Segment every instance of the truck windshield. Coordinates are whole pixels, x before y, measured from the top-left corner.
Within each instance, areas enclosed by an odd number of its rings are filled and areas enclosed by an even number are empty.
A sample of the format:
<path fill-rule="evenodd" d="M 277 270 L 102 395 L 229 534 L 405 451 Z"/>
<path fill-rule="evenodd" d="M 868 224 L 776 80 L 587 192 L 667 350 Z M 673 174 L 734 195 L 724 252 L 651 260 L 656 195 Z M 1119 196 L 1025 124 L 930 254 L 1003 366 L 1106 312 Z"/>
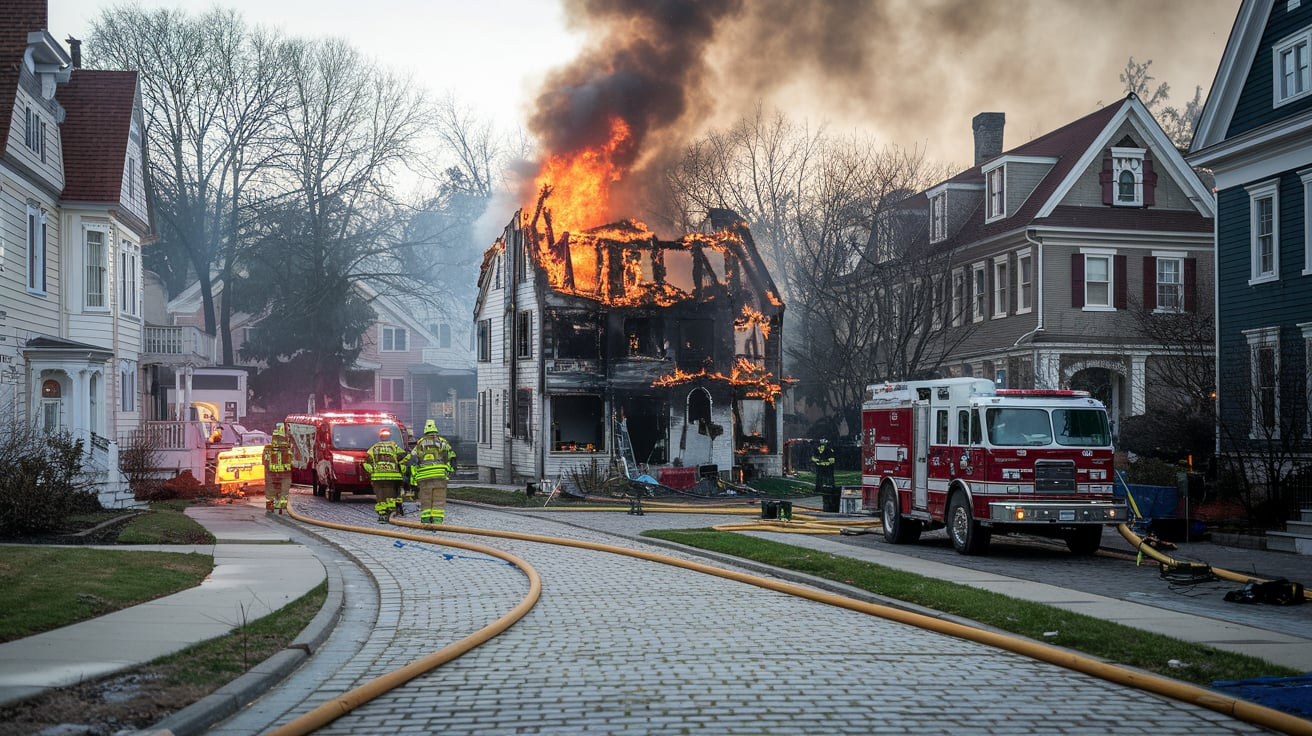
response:
<path fill-rule="evenodd" d="M 1110 445 L 1111 441 L 1106 412 L 1100 409 L 1058 409 L 1053 411 L 1053 424 L 1057 431 L 1056 439 L 1059 444 L 1069 446 L 1097 446 L 1104 447 Z"/>
<path fill-rule="evenodd" d="M 1052 444 L 1053 434 L 1048 411 L 1043 409 L 1007 408 L 988 408 L 984 419 L 990 444 L 997 446 L 1036 446 Z"/>
<path fill-rule="evenodd" d="M 393 423 L 371 423 L 369 424 L 334 424 L 332 431 L 332 441 L 334 449 L 343 450 L 368 450 L 371 446 L 379 441 L 379 431 L 384 428 L 388 428 L 391 432 L 391 440 L 404 447 L 404 442 L 398 426 Z"/>

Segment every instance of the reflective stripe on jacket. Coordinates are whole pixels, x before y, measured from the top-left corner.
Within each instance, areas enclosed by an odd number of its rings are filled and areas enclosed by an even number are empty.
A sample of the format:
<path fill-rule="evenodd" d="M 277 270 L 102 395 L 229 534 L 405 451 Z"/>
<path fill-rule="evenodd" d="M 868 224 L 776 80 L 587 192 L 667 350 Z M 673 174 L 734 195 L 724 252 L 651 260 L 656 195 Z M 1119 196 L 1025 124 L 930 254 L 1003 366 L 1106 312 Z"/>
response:
<path fill-rule="evenodd" d="M 447 440 L 441 436 L 431 435 L 424 435 L 415 445 L 411 453 L 412 465 L 412 480 L 416 482 L 423 480 L 435 478 L 443 479 L 448 477 L 452 474 L 455 454 Z"/>
<path fill-rule="evenodd" d="M 292 468 L 292 456 L 291 447 L 285 441 L 281 442 L 275 441 L 265 445 L 262 454 L 262 461 L 266 473 L 290 472 Z"/>
<path fill-rule="evenodd" d="M 367 452 L 363 467 L 372 480 L 402 480 L 401 464 L 404 460 L 405 453 L 396 443 L 388 440 L 375 443 Z"/>

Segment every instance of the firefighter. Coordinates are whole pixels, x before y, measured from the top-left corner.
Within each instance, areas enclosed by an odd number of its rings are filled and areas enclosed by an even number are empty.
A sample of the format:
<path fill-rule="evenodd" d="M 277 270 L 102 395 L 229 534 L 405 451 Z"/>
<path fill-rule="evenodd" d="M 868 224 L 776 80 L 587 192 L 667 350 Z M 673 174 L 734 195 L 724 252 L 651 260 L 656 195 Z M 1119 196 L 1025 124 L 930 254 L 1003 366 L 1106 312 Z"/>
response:
<path fill-rule="evenodd" d="M 400 485 L 403 479 L 401 467 L 406 458 L 405 451 L 391 439 L 391 430 L 385 427 L 379 430 L 379 441 L 368 449 L 363 467 L 368 474 L 376 497 L 375 509 L 381 523 L 387 523 L 391 514 L 395 512 L 402 516 L 403 510 L 400 500 Z"/>
<path fill-rule="evenodd" d="M 262 453 L 262 461 L 264 470 L 266 511 L 271 514 L 276 510 L 279 514 L 283 513 L 287 503 L 287 496 L 291 483 L 292 451 L 283 425 L 279 424 L 274 430 L 270 443 L 266 444 Z"/>
<path fill-rule="evenodd" d="M 833 450 L 829 445 L 827 438 L 821 438 L 811 458 L 816 474 L 815 490 L 817 494 L 832 493 L 834 486 L 834 472 L 835 456 Z"/>
<path fill-rule="evenodd" d="M 412 448 L 411 457 L 413 482 L 417 485 L 420 508 L 420 521 L 424 524 L 444 524 L 448 478 L 452 474 L 456 455 L 449 442 L 438 433 L 435 420 L 426 420 L 423 435 Z"/>

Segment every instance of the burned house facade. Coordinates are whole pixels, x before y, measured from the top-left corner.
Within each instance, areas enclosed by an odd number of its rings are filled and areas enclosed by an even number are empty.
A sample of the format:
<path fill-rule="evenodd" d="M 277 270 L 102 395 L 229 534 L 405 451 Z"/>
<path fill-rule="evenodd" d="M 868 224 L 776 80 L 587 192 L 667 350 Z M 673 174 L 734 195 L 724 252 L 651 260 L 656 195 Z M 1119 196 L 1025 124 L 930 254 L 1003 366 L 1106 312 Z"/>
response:
<path fill-rule="evenodd" d="M 519 212 L 484 256 L 475 311 L 478 405 L 477 463 L 480 481 L 515 484 L 546 478 L 568 481 L 577 472 L 624 473 L 623 456 L 637 461 L 637 469 L 674 488 L 711 471 L 732 479 L 780 473 L 783 304 L 742 219 L 727 210 L 712 210 L 709 233 L 693 233 L 673 242 L 660 240 L 639 223 L 626 221 L 578 233 L 552 234 L 550 212 L 529 216 Z"/>

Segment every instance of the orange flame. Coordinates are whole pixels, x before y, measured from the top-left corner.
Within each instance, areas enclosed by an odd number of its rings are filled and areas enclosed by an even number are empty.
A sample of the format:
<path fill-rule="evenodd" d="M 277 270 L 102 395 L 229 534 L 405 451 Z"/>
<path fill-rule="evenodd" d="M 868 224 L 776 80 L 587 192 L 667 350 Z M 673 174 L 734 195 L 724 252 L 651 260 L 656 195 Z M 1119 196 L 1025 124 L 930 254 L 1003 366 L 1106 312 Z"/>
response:
<path fill-rule="evenodd" d="M 677 386 L 697 380 L 723 381 L 746 389 L 743 397 L 748 398 L 761 399 L 772 405 L 783 392 L 782 383 L 771 373 L 743 358 L 738 358 L 729 376 L 719 372 L 710 373 L 705 368 L 693 374 L 676 368 L 674 373 L 659 377 L 651 385 L 660 388 Z"/>
<path fill-rule="evenodd" d="M 741 317 L 735 320 L 735 329 L 740 330 L 748 330 L 754 325 L 759 327 L 762 338 L 768 338 L 771 330 L 770 322 L 768 317 L 744 303 Z"/>
<path fill-rule="evenodd" d="M 616 158 L 633 144 L 629 125 L 621 118 L 614 116 L 610 118 L 610 138 L 600 146 L 566 154 L 554 154 L 544 163 L 537 176 L 535 191 L 541 191 L 544 186 L 552 188 L 552 210 L 560 232 L 569 231 L 575 232 L 607 222 L 610 214 L 610 186 L 620 180 L 625 172 L 616 162 Z"/>

